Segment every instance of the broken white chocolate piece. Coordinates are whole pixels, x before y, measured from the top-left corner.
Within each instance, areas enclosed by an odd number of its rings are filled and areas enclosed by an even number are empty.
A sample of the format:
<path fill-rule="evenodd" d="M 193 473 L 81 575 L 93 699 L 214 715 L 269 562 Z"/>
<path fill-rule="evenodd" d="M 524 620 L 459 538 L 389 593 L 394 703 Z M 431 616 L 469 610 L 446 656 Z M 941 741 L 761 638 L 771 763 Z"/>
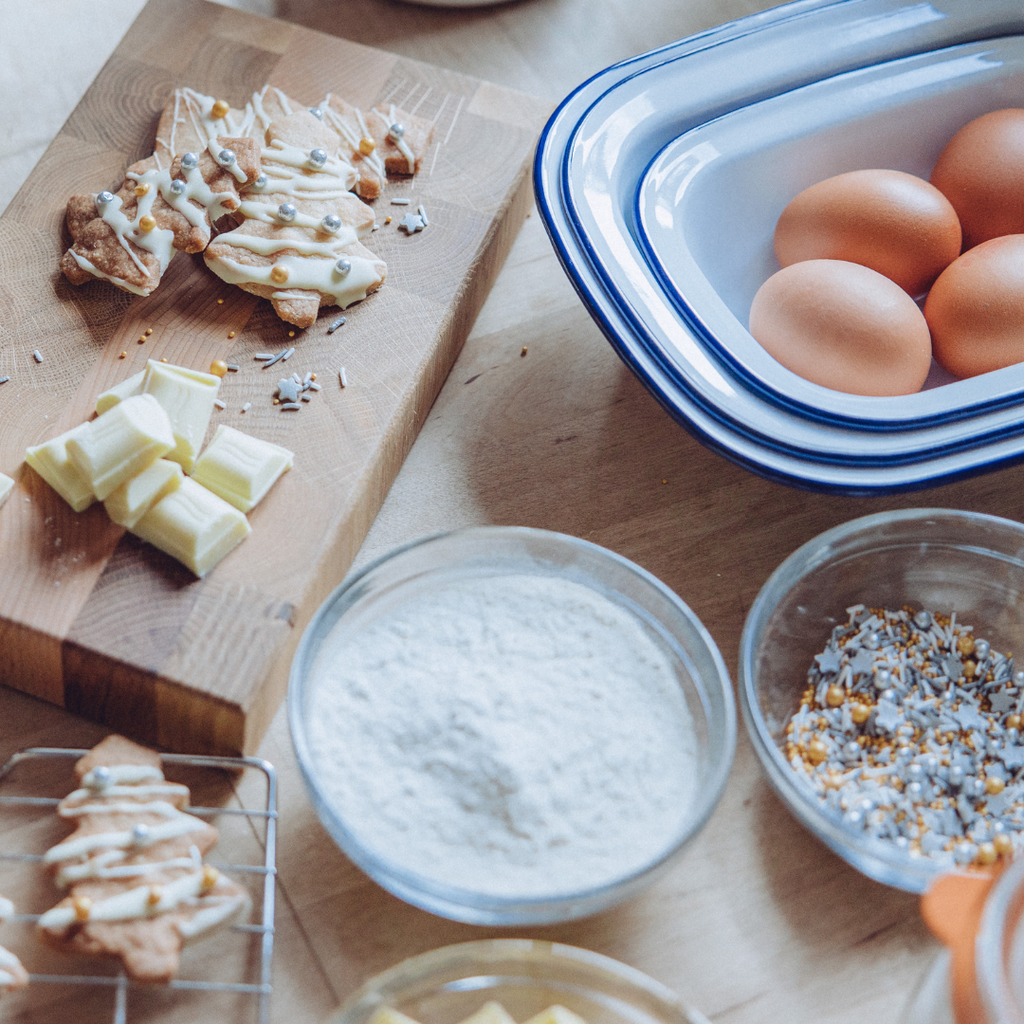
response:
<path fill-rule="evenodd" d="M 486 1003 L 475 1012 L 463 1020 L 460 1024 L 515 1024 L 514 1020 L 508 1012 L 499 1002 L 493 1000 Z"/>
<path fill-rule="evenodd" d="M 26 450 L 25 461 L 77 512 L 83 511 L 96 500 L 90 483 L 70 459 L 66 446 L 69 440 L 76 439 L 88 430 L 90 424 L 84 423 L 40 445 L 30 447 Z"/>
<path fill-rule="evenodd" d="M 114 522 L 131 529 L 148 509 L 172 491 L 178 488 L 183 480 L 181 465 L 166 458 L 156 460 L 139 474 L 120 485 L 104 502 L 105 509 Z"/>
<path fill-rule="evenodd" d="M 94 420 L 84 425 L 85 429 L 69 438 L 66 445 L 68 456 L 88 482 L 97 498 L 104 500 L 125 481 L 136 475 L 157 459 L 171 451 L 175 445 L 175 438 L 168 415 L 158 400 L 152 395 L 143 394 L 125 399 Z"/>
<path fill-rule="evenodd" d="M 292 452 L 282 446 L 257 438 L 222 423 L 196 463 L 192 478 L 245 513 L 249 512 L 265 495 L 277 479 L 292 466 L 294 457 Z"/>
<path fill-rule="evenodd" d="M 525 1024 L 588 1024 L 583 1018 L 559 1004 L 553 1004 L 530 1018 Z"/>
<path fill-rule="evenodd" d="M 185 473 L 191 473 L 211 418 L 221 379 L 211 374 L 149 360 L 142 384 L 142 393 L 155 397 L 169 417 L 175 441 L 174 447 L 167 457 L 181 465 Z"/>
<path fill-rule="evenodd" d="M 96 414 L 101 414 L 125 399 L 142 393 L 142 385 L 145 371 L 139 371 L 138 373 L 100 394 L 96 403 Z"/>
<path fill-rule="evenodd" d="M 15 484 L 14 479 L 0 472 L 0 506 L 2 506 L 9 496 Z"/>
<path fill-rule="evenodd" d="M 192 570 L 198 577 L 202 577 L 249 534 L 250 527 L 244 514 L 189 477 L 184 477 L 179 488 L 163 498 L 146 512 L 131 530 L 135 535 L 159 548 Z"/>

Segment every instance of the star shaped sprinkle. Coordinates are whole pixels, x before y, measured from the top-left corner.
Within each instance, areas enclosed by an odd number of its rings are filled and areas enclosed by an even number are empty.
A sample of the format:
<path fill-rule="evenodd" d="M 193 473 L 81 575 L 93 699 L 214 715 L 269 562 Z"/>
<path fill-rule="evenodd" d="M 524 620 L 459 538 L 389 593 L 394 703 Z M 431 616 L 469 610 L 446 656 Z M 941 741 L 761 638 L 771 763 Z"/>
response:
<path fill-rule="evenodd" d="M 423 230 L 425 226 L 423 218 L 419 213 L 408 213 L 402 220 L 399 225 L 403 229 L 409 234 L 415 233 Z"/>
<path fill-rule="evenodd" d="M 278 381 L 278 397 L 283 402 L 297 402 L 301 385 L 295 382 L 294 378 L 285 378 Z"/>

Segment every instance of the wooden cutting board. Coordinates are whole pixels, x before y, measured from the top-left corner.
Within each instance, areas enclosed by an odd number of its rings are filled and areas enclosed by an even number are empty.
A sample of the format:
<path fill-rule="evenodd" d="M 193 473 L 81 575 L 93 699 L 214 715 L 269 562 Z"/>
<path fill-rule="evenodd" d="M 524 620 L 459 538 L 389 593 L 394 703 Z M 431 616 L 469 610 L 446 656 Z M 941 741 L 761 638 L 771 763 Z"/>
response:
<path fill-rule="evenodd" d="M 0 469 L 18 482 L 0 513 L 0 680 L 149 743 L 180 752 L 252 752 L 281 701 L 294 648 L 313 611 L 345 574 L 473 322 L 531 203 L 529 162 L 549 105 L 516 92 L 357 44 L 197 0 L 150 0 L 0 221 L 0 375 L 11 379 L 0 386 Z M 363 108 L 386 101 L 434 121 L 434 138 L 417 178 L 390 185 L 374 205 L 380 227 L 365 243 L 389 264 L 384 288 L 345 312 L 347 323 L 330 336 L 325 332 L 340 311 L 324 309 L 316 326 L 295 333 L 262 301 L 222 282 L 206 269 L 200 256 L 178 255 L 151 297 L 131 296 L 102 281 L 72 288 L 56 269 L 69 240 L 63 213 L 70 194 L 118 187 L 126 166 L 152 152 L 158 113 L 176 86 L 186 85 L 239 106 L 267 80 L 301 102 L 314 104 L 330 90 Z M 203 581 L 110 522 L 100 504 L 76 515 L 23 461 L 24 450 L 89 418 L 98 393 L 143 368 L 149 357 L 206 370 L 214 358 L 241 365 L 221 385 L 225 410 L 215 411 L 210 431 L 223 422 L 294 450 L 295 466 L 250 515 L 252 534 Z M 293 371 L 316 372 L 323 388 L 299 413 L 282 413 L 272 402 L 277 379 Z M 407 196 L 429 213 L 428 229 L 409 236 L 396 227 L 407 209 L 389 204 L 392 196 Z M 264 371 L 253 355 L 295 346 L 290 362 Z M 338 369 L 344 365 L 349 386 L 339 387 Z"/>

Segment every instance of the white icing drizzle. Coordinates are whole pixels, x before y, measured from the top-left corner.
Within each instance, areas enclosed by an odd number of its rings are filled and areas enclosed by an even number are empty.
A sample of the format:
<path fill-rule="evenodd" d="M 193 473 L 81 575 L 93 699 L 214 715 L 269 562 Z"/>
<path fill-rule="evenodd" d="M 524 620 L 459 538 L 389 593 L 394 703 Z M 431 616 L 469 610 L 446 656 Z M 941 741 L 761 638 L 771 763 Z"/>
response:
<path fill-rule="evenodd" d="M 415 155 L 403 137 L 388 136 L 406 159 L 409 174 L 414 174 L 416 168 Z M 396 123 L 397 119 L 396 107 L 391 103 L 389 110 L 389 116 L 386 120 L 382 112 L 374 107 L 372 112 L 377 114 L 385 123 L 386 127 L 390 129 L 391 125 Z"/>
<path fill-rule="evenodd" d="M 172 156 L 178 153 L 176 138 L 177 125 L 187 123 L 181 113 L 182 104 L 195 132 L 213 158 L 217 160 L 222 147 L 217 141 L 218 137 L 240 137 L 229 111 L 223 118 L 212 117 L 212 109 L 215 103 L 214 99 L 189 88 L 180 88 L 175 90 L 175 103 L 169 144 L 165 143 Z M 241 183 L 245 183 L 246 175 L 236 162 L 224 167 Z"/>
<path fill-rule="evenodd" d="M 274 92 L 286 115 L 291 115 L 293 111 L 286 95 L 281 90 L 274 86 Z"/>
<path fill-rule="evenodd" d="M 0 923 L 15 914 L 15 908 L 13 902 L 9 899 L 4 897 L 0 897 Z"/>
<path fill-rule="evenodd" d="M 95 902 L 90 907 L 88 920 L 105 922 L 132 920 L 156 916 L 175 910 L 184 903 L 198 899 L 203 891 L 204 871 L 190 873 L 160 885 L 157 902 L 149 903 L 153 888 L 148 885 L 135 887 Z M 57 906 L 42 915 L 38 923 L 41 928 L 59 932 L 65 930 L 77 920 L 74 906 Z M 227 900 L 236 907 L 244 906 L 246 900 L 241 897 L 232 897 Z"/>
<path fill-rule="evenodd" d="M 68 250 L 81 268 L 95 277 L 109 281 L 122 289 L 141 296 L 147 294 L 145 289 L 114 275 L 106 273 L 96 266 L 87 258 L 78 253 L 73 248 Z"/>
<path fill-rule="evenodd" d="M 148 861 L 126 865 L 118 863 L 126 859 L 126 853 L 120 850 L 108 850 L 82 863 L 64 866 L 56 876 L 55 883 L 63 888 L 84 880 L 95 879 L 104 880 L 144 876 L 154 874 L 171 868 L 202 869 L 202 861 L 198 848 L 193 845 L 190 849 L 190 856 L 173 858 L 162 861 Z"/>
<path fill-rule="evenodd" d="M 185 941 L 189 941 L 224 924 L 239 913 L 248 903 L 248 898 L 241 896 L 223 897 L 208 901 L 212 904 L 201 909 L 189 918 L 176 924 L 176 929 Z"/>
<path fill-rule="evenodd" d="M 358 135 L 352 128 L 345 118 L 330 106 L 331 93 L 328 93 L 320 106 L 327 116 L 331 127 L 341 136 L 353 151 L 359 151 L 360 141 L 364 138 L 370 138 L 370 132 L 360 109 L 354 107 L 354 113 L 359 129 Z M 363 158 L 377 175 L 383 180 L 386 176 L 384 162 L 375 148 L 370 154 L 361 154 Z"/>
<path fill-rule="evenodd" d="M 220 278 L 231 284 L 254 284 L 275 286 L 270 274 L 275 267 L 284 267 L 288 272 L 288 290 L 274 291 L 273 299 L 297 298 L 296 292 L 315 292 L 331 296 L 336 304 L 342 309 L 366 297 L 370 288 L 381 280 L 373 261 L 359 256 L 350 256 L 351 270 L 343 278 L 335 270 L 335 260 L 307 258 L 286 255 L 279 258 L 273 266 L 246 266 L 224 257 L 208 257 L 207 264 Z"/>
<path fill-rule="evenodd" d="M 102 775 L 98 776 L 96 769 L 89 771 L 81 780 L 84 787 L 97 790 L 104 789 L 113 784 L 136 785 L 143 782 L 152 781 L 162 782 L 165 778 L 162 772 L 157 766 L 147 765 L 123 764 L 111 766 L 102 766 Z M 76 789 L 75 794 L 82 791 Z"/>
<path fill-rule="evenodd" d="M 189 794 L 188 787 L 179 784 L 163 782 L 146 785 L 140 784 L 123 786 L 114 784 L 102 788 L 94 787 L 82 788 L 74 791 L 64 799 L 65 806 L 81 800 L 89 798 L 99 792 L 106 797 L 143 796 L 178 796 L 187 798 Z"/>
<path fill-rule="evenodd" d="M 127 814 L 140 813 L 155 814 L 170 818 L 175 817 L 181 813 L 176 807 L 165 801 L 133 802 L 122 802 L 98 803 L 85 803 L 72 806 L 61 806 L 58 812 L 61 817 L 75 818 L 89 814 L 118 813 Z M 79 789 L 76 794 L 85 791 Z"/>
<path fill-rule="evenodd" d="M 148 846 L 160 841 L 201 830 L 207 827 L 204 822 L 193 816 L 179 812 L 177 817 L 166 822 L 152 826 L 144 838 L 140 840 L 131 830 L 90 834 L 70 839 L 49 849 L 43 856 L 43 862 L 48 865 L 87 856 L 94 850 L 110 847 L 123 849 Z"/>
<path fill-rule="evenodd" d="M 127 178 L 150 185 L 151 190 L 157 190 L 166 203 L 185 217 L 192 226 L 209 230 L 203 210 L 207 210 L 211 224 L 232 211 L 237 198 L 232 191 L 215 193 L 203 178 L 201 171 L 198 166 L 183 170 L 185 189 L 178 195 L 171 190 L 171 179 L 170 169 L 152 169 L 141 174 L 129 172 Z M 200 204 L 201 210 L 190 199 Z M 231 207 L 226 206 L 227 201 L 231 203 Z"/>
<path fill-rule="evenodd" d="M 172 230 L 156 227 L 145 233 L 139 226 L 142 217 L 149 215 L 158 191 L 150 187 L 148 192 L 138 199 L 135 219 L 129 220 L 122 210 L 123 199 L 115 194 L 110 202 L 97 206 L 98 215 L 113 231 L 121 245 L 129 255 L 139 270 L 147 277 L 151 276 L 149 271 L 132 249 L 129 241 L 156 256 L 162 275 L 174 253 Z"/>

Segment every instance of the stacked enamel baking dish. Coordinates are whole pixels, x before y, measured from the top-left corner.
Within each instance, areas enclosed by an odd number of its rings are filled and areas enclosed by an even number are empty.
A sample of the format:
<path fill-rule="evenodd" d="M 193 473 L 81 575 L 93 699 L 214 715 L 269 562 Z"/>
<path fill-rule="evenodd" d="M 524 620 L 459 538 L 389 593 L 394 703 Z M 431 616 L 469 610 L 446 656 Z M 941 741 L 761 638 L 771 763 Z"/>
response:
<path fill-rule="evenodd" d="M 843 171 L 874 167 L 901 170 L 926 178 L 940 150 L 959 127 L 988 110 L 1024 106 L 1024 7 L 1019 0 L 799 0 L 614 65 L 582 85 L 563 102 L 547 125 L 536 156 L 535 185 L 539 206 L 564 268 L 590 311 L 620 356 L 678 421 L 707 445 L 763 476 L 800 486 L 840 493 L 883 493 L 911 489 L 994 469 L 1024 459 L 1024 363 L 961 381 L 934 367 L 921 393 L 882 399 L 841 393 L 802 380 L 769 357 L 746 330 L 750 303 L 759 285 L 778 267 L 771 247 L 775 221 L 790 199 L 812 183 Z"/>

